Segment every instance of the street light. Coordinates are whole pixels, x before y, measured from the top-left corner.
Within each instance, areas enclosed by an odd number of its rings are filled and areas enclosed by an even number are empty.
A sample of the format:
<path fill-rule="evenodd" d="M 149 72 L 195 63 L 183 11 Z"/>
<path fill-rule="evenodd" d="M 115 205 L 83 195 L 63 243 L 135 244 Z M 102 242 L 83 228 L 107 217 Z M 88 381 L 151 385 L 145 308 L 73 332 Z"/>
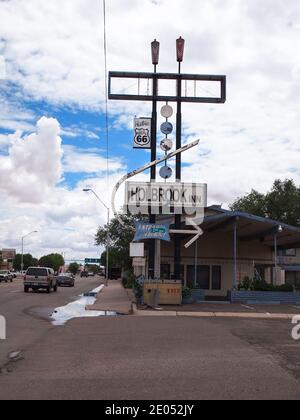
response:
<path fill-rule="evenodd" d="M 85 188 L 87 189 L 83 189 L 83 192 L 89 193 L 90 192 L 94 195 L 101 204 L 106 208 L 107 212 L 107 223 L 108 227 L 107 236 L 106 257 L 106 287 L 108 286 L 109 274 L 109 243 L 110 239 L 109 234 L 110 212 L 110 208 L 105 204 L 94 190 L 90 188 Z"/>
<path fill-rule="evenodd" d="M 21 272 L 23 272 L 24 268 L 24 239 L 33 234 L 38 233 L 38 231 L 33 231 L 27 234 L 22 237 L 22 243 L 21 260 Z"/>

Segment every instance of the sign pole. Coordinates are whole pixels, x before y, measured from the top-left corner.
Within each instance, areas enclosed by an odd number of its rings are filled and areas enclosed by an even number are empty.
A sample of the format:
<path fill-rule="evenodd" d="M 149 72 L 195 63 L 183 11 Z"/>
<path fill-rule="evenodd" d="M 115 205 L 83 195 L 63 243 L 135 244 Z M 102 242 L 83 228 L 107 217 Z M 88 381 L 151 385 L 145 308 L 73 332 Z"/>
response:
<path fill-rule="evenodd" d="M 151 162 L 155 161 L 157 158 L 157 99 L 156 99 L 158 92 L 158 80 L 156 76 L 157 66 L 156 60 L 154 62 L 153 88 L 152 116 L 151 142 Z M 150 240 L 149 243 L 149 271 L 148 276 L 154 278 L 156 269 L 155 265 L 156 265 L 156 240 Z M 156 179 L 156 166 L 151 166 L 151 172 L 150 181 L 155 183 Z M 156 222 L 156 216 L 151 214 L 151 211 L 149 219 L 150 223 L 155 224 Z"/>
<path fill-rule="evenodd" d="M 178 61 L 178 70 L 177 91 L 177 95 L 178 99 L 177 104 L 176 130 L 176 149 L 180 149 L 182 146 L 182 104 L 181 100 L 182 92 L 182 80 L 180 76 L 181 72 L 181 61 Z M 179 280 L 181 273 L 181 239 L 180 235 L 175 235 L 174 260 L 174 272 L 175 280 Z M 181 177 L 182 173 L 181 169 L 182 159 L 181 154 L 176 155 L 176 181 L 181 183 Z M 181 225 L 181 215 L 175 215 L 175 229 L 180 231 Z"/>

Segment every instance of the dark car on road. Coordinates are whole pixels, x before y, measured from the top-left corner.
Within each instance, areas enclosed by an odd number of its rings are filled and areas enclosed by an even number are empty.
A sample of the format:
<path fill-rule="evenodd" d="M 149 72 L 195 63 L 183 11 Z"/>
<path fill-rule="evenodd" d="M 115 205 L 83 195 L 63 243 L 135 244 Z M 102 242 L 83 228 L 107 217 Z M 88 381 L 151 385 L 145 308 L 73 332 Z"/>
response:
<path fill-rule="evenodd" d="M 57 278 L 57 282 L 58 286 L 62 287 L 63 286 L 74 287 L 75 285 L 75 277 L 71 274 L 60 274 Z"/>
<path fill-rule="evenodd" d="M 80 275 L 81 278 L 86 277 L 84 278 L 88 278 L 88 272 L 86 271 L 82 271 Z"/>

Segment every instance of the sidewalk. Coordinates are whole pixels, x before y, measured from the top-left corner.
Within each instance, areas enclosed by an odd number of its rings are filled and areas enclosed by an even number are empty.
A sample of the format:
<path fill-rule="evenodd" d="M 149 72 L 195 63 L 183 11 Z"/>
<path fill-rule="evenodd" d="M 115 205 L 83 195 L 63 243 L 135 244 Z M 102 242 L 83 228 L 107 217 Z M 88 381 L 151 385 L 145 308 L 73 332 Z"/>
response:
<path fill-rule="evenodd" d="M 103 312 L 116 312 L 117 314 L 126 315 L 132 314 L 132 301 L 123 287 L 121 281 L 109 281 L 108 287 L 105 287 L 98 296 L 95 304 L 86 308 L 88 310 Z"/>
<path fill-rule="evenodd" d="M 87 307 L 88 310 L 103 312 L 113 312 L 124 315 L 133 315 L 143 317 L 185 317 L 208 318 L 231 318 L 252 319 L 285 320 L 291 320 L 296 316 L 300 316 L 300 306 L 294 305 L 261 305 L 227 304 L 208 302 L 197 304 L 178 306 L 162 306 L 161 310 L 147 309 L 137 307 L 133 293 L 123 288 L 121 281 L 109 281 L 109 286 L 103 289 L 98 296 L 94 305 Z"/>
<path fill-rule="evenodd" d="M 212 318 L 231 318 L 258 319 L 291 320 L 296 316 L 300 316 L 300 306 L 286 305 L 254 305 L 232 304 L 217 304 L 206 302 L 202 304 L 199 304 L 170 307 L 166 306 L 161 307 L 162 310 L 142 309 L 133 304 L 133 313 L 137 316 L 144 316 L 183 317 Z"/>

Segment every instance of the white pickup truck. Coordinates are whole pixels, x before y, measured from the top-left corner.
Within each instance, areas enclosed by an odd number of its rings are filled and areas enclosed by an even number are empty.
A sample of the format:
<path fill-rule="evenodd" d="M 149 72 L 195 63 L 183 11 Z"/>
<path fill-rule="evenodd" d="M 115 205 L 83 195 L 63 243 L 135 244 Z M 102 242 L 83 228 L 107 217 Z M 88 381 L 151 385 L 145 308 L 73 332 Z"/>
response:
<path fill-rule="evenodd" d="M 33 291 L 43 289 L 47 291 L 47 293 L 51 293 L 51 291 L 57 292 L 58 287 L 56 278 L 54 275 L 54 270 L 50 268 L 40 267 L 29 267 L 24 278 L 24 293 L 28 293 L 30 289 L 35 290 Z"/>
<path fill-rule="evenodd" d="M 12 273 L 10 271 L 6 270 L 1 270 L 0 273 L 0 282 L 5 281 L 3 282 L 9 283 L 7 282 L 12 282 L 14 277 Z"/>

